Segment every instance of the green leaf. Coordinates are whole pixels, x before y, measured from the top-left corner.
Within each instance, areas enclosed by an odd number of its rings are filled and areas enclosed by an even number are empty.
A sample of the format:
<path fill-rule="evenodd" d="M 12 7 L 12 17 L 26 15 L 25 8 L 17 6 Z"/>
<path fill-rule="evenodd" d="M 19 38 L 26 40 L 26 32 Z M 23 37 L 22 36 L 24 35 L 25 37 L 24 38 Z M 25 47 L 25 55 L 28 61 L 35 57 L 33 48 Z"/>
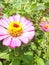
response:
<path fill-rule="evenodd" d="M 33 56 L 33 52 L 30 52 L 30 51 L 23 54 Z"/>
<path fill-rule="evenodd" d="M 46 63 L 46 65 L 49 65 L 49 60 L 47 60 Z"/>
<path fill-rule="evenodd" d="M 37 3 L 36 11 L 37 10 L 45 10 L 45 7 L 43 3 Z"/>
<path fill-rule="evenodd" d="M 47 51 L 45 53 L 46 57 L 49 58 L 49 44 L 47 47 Z"/>
<path fill-rule="evenodd" d="M 44 5 L 49 7 L 49 3 L 44 3 L 46 4 Z"/>
<path fill-rule="evenodd" d="M 0 60 L 0 65 L 2 65 L 2 62 Z"/>
<path fill-rule="evenodd" d="M 12 65 L 20 65 L 20 61 L 15 59 L 9 64 Z"/>
<path fill-rule="evenodd" d="M 29 55 L 22 55 L 20 56 L 20 60 L 22 60 L 21 65 L 32 65 L 33 56 L 30 55 L 30 52 Z"/>
<path fill-rule="evenodd" d="M 37 65 L 45 65 L 45 64 L 42 58 L 38 57 L 36 59 Z"/>
<path fill-rule="evenodd" d="M 31 47 L 34 51 L 35 50 L 37 49 L 35 44 L 32 42 L 31 43 Z"/>
<path fill-rule="evenodd" d="M 0 58 L 4 59 L 9 60 L 9 54 L 8 54 L 4 52 L 5 53 L 0 53 Z"/>
<path fill-rule="evenodd" d="M 49 1 L 49 0 L 43 0 L 44 3 L 48 3 Z"/>

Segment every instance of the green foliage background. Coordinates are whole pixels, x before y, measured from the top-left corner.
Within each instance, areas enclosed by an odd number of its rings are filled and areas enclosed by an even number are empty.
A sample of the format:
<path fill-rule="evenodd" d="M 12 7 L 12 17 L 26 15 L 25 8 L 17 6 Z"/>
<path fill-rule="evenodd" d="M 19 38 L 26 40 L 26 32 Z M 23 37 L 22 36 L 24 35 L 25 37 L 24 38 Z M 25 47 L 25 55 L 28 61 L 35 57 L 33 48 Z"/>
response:
<path fill-rule="evenodd" d="M 43 21 L 49 21 L 49 0 L 0 0 L 0 8 L 1 6 L 2 10 L 0 10 L 0 18 L 7 17 L 12 16 L 10 15 L 21 14 L 19 15 L 23 16 L 27 18 L 34 23 L 35 31 L 36 33 L 34 39 L 30 41 L 28 45 L 27 46 L 23 45 L 19 48 L 11 49 L 8 47 L 3 46 L 1 41 L 0 44 L 0 65 L 49 65 L 49 32 L 44 32 L 40 30 L 40 22 Z"/>

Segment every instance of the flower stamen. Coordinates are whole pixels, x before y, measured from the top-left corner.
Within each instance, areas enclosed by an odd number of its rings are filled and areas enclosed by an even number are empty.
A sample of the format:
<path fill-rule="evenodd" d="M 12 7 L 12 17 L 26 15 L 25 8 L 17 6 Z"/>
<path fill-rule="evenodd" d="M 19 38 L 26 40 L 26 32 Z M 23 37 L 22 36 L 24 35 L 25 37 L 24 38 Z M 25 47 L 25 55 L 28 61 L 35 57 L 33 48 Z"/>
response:
<path fill-rule="evenodd" d="M 48 29 L 49 27 L 49 25 L 45 25 L 45 28 Z"/>
<path fill-rule="evenodd" d="M 8 27 L 8 31 L 9 33 L 12 37 L 16 37 L 21 35 L 23 31 L 22 30 L 22 25 L 18 22 L 11 22 Z"/>

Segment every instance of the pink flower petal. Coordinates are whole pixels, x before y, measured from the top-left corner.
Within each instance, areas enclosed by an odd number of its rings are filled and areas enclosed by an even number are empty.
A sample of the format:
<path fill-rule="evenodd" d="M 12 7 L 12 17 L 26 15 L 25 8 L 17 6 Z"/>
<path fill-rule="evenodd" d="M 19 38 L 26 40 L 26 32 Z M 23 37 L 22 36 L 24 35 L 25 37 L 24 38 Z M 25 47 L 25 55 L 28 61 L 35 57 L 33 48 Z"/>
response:
<path fill-rule="evenodd" d="M 29 40 L 33 39 L 35 34 L 35 31 L 29 31 L 31 32 L 27 32 L 23 33 L 23 36 L 27 37 Z"/>
<path fill-rule="evenodd" d="M 3 40 L 3 45 L 8 46 L 10 45 L 12 37 L 9 37 Z"/>
<path fill-rule="evenodd" d="M 18 38 L 25 44 L 28 44 L 29 40 L 28 38 L 23 35 Z"/>
<path fill-rule="evenodd" d="M 32 26 L 29 27 L 25 29 L 24 28 L 24 32 L 34 31 L 34 27 Z"/>
<path fill-rule="evenodd" d="M 21 18 L 21 23 L 23 26 L 23 27 L 29 24 L 31 22 L 24 17 Z"/>
<path fill-rule="evenodd" d="M 17 38 L 13 38 L 11 44 L 10 43 L 10 48 L 20 47 L 21 45 L 21 41 Z"/>
<path fill-rule="evenodd" d="M 20 15 L 18 14 L 13 16 L 13 20 L 17 22 L 20 22 Z"/>
<path fill-rule="evenodd" d="M 8 35 L 0 35 L 0 41 L 10 36 Z"/>
<path fill-rule="evenodd" d="M 0 27 L 0 35 L 8 34 L 7 29 L 6 29 L 1 26 Z"/>
<path fill-rule="evenodd" d="M 5 23 L 8 25 L 10 22 L 8 18 L 4 18 Z"/>
<path fill-rule="evenodd" d="M 4 25 L 7 29 L 8 23 L 8 21 L 6 19 L 8 18 L 5 18 L 1 19 L 1 21 Z"/>
<path fill-rule="evenodd" d="M 1 19 L 0 21 L 0 26 L 7 28 L 7 27 L 2 21 Z"/>
<path fill-rule="evenodd" d="M 47 24 L 49 24 L 49 22 L 41 22 L 42 23 L 39 25 L 44 26 Z"/>
<path fill-rule="evenodd" d="M 13 17 L 14 16 L 10 16 L 9 18 L 10 22 L 14 22 Z"/>
<path fill-rule="evenodd" d="M 30 23 L 23 27 L 25 29 L 34 25 L 33 24 L 31 21 Z"/>
<path fill-rule="evenodd" d="M 15 16 L 10 16 L 9 18 L 10 22 L 19 22 L 20 20 L 20 15 L 13 15 Z"/>

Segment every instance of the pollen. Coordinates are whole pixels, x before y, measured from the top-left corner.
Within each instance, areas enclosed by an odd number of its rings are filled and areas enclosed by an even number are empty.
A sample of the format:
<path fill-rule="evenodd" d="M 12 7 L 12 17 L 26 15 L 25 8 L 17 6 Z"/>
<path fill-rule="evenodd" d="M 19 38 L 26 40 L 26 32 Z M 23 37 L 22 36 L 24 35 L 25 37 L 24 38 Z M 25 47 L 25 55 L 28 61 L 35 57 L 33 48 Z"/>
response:
<path fill-rule="evenodd" d="M 20 22 L 11 22 L 8 27 L 8 33 L 13 37 L 17 37 L 21 35 L 23 31 L 22 28 L 22 24 L 21 26 Z"/>

